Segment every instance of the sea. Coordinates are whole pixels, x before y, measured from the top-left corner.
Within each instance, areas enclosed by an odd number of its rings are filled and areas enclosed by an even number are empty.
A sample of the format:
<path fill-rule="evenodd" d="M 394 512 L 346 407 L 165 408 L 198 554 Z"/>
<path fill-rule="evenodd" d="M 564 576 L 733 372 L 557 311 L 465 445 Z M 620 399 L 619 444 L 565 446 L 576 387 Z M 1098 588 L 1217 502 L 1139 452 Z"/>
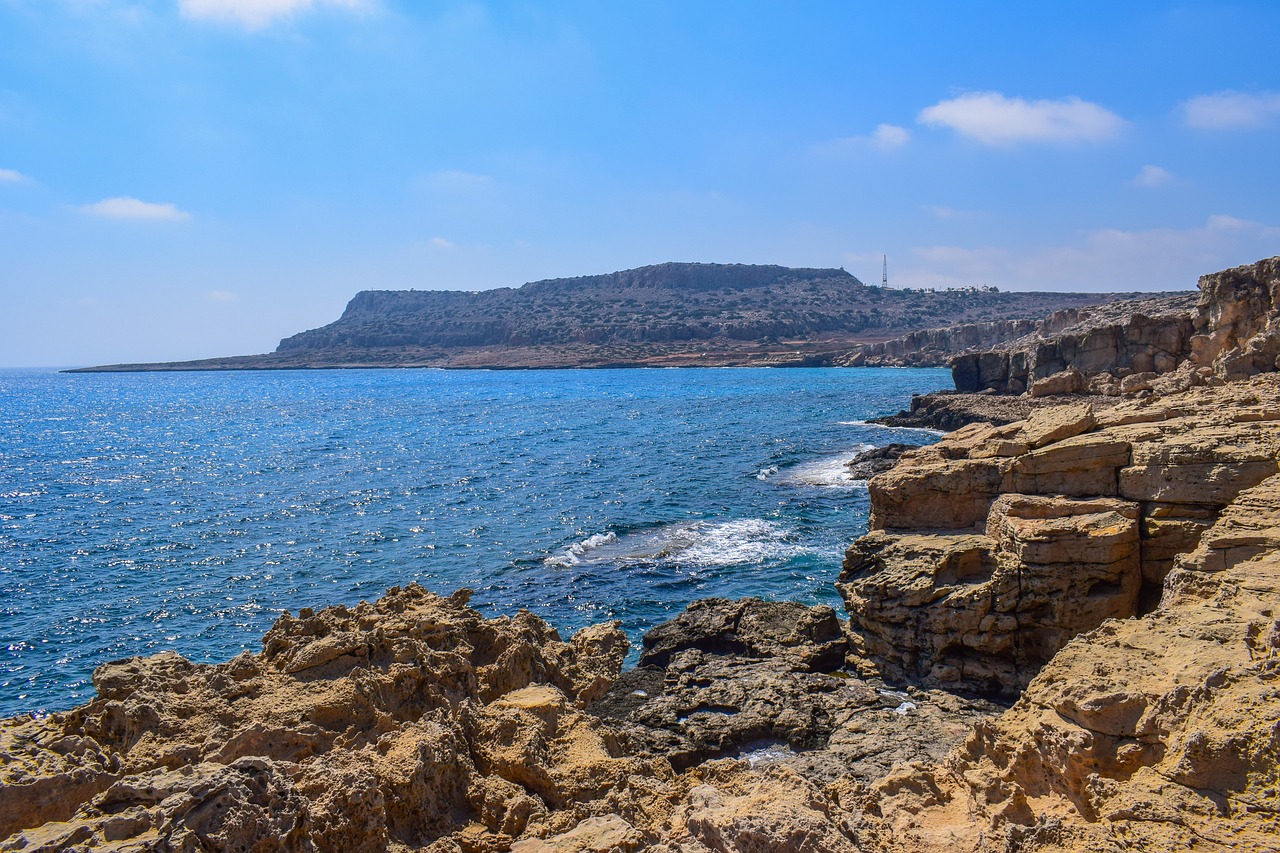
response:
<path fill-rule="evenodd" d="M 846 546 L 867 529 L 867 484 L 850 478 L 844 463 L 861 450 L 893 442 L 930 443 L 936 432 L 869 425 L 867 419 L 906 407 L 912 395 L 951 386 L 949 372 L 935 369 L 760 369 L 499 371 L 359 370 L 65 375 L 54 370 L 0 370 L 0 717 L 67 709 L 92 697 L 91 671 L 103 662 L 172 649 L 197 662 L 222 661 L 245 649 L 260 651 L 260 638 L 282 612 L 378 598 L 388 587 L 417 583 L 441 595 L 470 587 L 473 606 L 492 617 L 528 608 L 566 636 L 585 625 L 618 619 L 637 650 L 646 631 L 700 598 L 756 596 L 841 606 L 833 586 Z"/>

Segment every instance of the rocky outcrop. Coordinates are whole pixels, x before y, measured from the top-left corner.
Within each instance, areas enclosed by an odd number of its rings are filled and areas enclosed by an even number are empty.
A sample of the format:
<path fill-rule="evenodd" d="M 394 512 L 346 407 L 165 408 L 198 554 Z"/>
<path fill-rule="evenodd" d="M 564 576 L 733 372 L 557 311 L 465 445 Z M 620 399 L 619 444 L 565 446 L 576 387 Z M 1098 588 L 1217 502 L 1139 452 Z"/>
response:
<path fill-rule="evenodd" d="M 678 769 L 699 765 L 714 757 L 745 757 L 752 763 L 786 763 L 825 783 L 845 775 L 871 782 L 893 767 L 913 761 L 938 760 L 956 743 L 958 730 L 999 710 L 989 702 L 928 690 L 905 692 L 888 688 L 881 679 L 860 674 L 874 670 L 852 645 L 831 607 L 746 600 L 730 601 L 711 599 L 692 603 L 684 613 L 647 634 L 638 666 L 622 676 L 607 696 L 589 709 L 618 727 L 622 741 L 636 754 L 663 755 Z"/>
<path fill-rule="evenodd" d="M 1190 565 L 1169 575 L 1161 608 L 1142 619 L 1111 620 L 1066 645 L 1030 684 L 1020 701 L 1007 714 L 979 723 L 966 744 L 941 767 L 924 773 L 908 769 L 878 783 L 879 806 L 900 849 L 926 852 L 963 850 L 1148 850 L 1269 851 L 1280 836 L 1280 693 L 1275 688 L 1280 658 L 1280 629 L 1275 608 L 1280 598 L 1280 558 L 1272 551 L 1213 572 Z M 1253 506 L 1266 502 L 1269 521 L 1280 521 L 1280 487 L 1271 480 L 1254 491 Z"/>
<path fill-rule="evenodd" d="M 902 455 L 919 445 L 895 442 L 880 447 L 876 447 L 859 453 L 845 465 L 850 477 L 856 480 L 866 480 L 875 475 L 892 469 Z"/>
<path fill-rule="evenodd" d="M 588 627 L 563 643 L 552 628 L 528 613 L 487 621 L 466 606 L 466 593 L 442 599 L 413 586 L 392 590 L 376 603 L 282 616 L 264 639 L 264 650 L 216 666 L 194 664 L 173 653 L 103 665 L 94 675 L 97 699 L 71 712 L 5 721 L 0 732 L 0 839 L 0 849 L 382 850 L 399 845 L 418 848 L 443 838 L 467 838 L 467 849 L 501 849 L 532 824 L 563 820 L 562 812 L 621 788 L 631 774 L 662 780 L 662 768 L 628 756 L 580 708 L 605 693 L 617 674 L 628 644 L 615 624 Z"/>
<path fill-rule="evenodd" d="M 969 393 L 990 389 L 1000 393 L 1040 396 L 1086 392 L 1114 395 L 1156 390 L 1166 393 L 1213 382 L 1230 381 L 1276 370 L 1280 349 L 1280 318 L 1276 301 L 1280 293 L 1280 257 L 1200 277 L 1198 298 L 1193 305 L 1187 297 L 1114 303 L 1077 312 L 1078 321 L 1055 331 L 1044 330 L 989 349 L 962 354 L 951 362 L 956 390 Z"/>
<path fill-rule="evenodd" d="M 1047 322 L 1028 319 L 1014 320 L 1000 320 L 978 323 L 964 323 L 937 328 L 915 331 L 898 338 L 861 345 L 835 360 L 835 365 L 848 367 L 887 366 L 937 367 L 947 365 L 957 354 L 971 350 L 983 350 L 1031 334 L 1048 334 L 1074 321 L 1078 314 L 1078 309 L 1066 309 L 1053 313 Z"/>
<path fill-rule="evenodd" d="M 1176 556 L 1192 551 L 1237 496 L 1275 474 L 1280 453 L 1280 382 L 1271 374 L 1253 382 L 1191 392 L 1180 397 L 1125 403 L 1097 414 L 1087 402 L 1039 409 L 1028 420 L 1004 426 L 972 425 L 905 455 L 897 467 L 870 480 L 872 532 L 850 548 L 838 585 L 855 626 L 889 679 L 1016 696 L 1069 639 L 1110 619 L 1137 615 L 1153 607 Z M 1217 547 L 1265 549 L 1270 531 L 1247 531 Z M 1225 517 L 1247 516 L 1248 498 Z"/>
<path fill-rule="evenodd" d="M 1072 322 L 1047 323 L 1047 328 L 990 349 L 962 354 L 950 362 L 957 391 L 970 393 L 990 388 L 1002 393 L 1024 393 L 1041 384 L 1037 396 L 1080 392 L 1089 387 L 1100 388 L 1118 384 L 1121 378 L 1133 374 L 1172 372 L 1190 353 L 1195 327 L 1196 297 L 1190 295 L 1121 302 L 1075 312 Z M 1092 380 L 1106 373 L 1109 379 Z M 1060 312 L 1061 320 L 1071 317 Z"/>
<path fill-rule="evenodd" d="M 1179 319 L 1193 312 L 1197 300 L 1194 293 L 1167 293 L 1136 299 L 1113 301 L 1093 306 L 1063 308 L 1041 319 L 1001 320 L 977 323 L 958 323 L 939 328 L 920 330 L 895 339 L 860 345 L 833 362 L 840 366 L 905 366 L 926 367 L 960 365 L 958 379 L 966 380 L 960 390 L 968 392 L 988 387 L 977 381 L 984 369 L 991 378 L 1004 369 L 1007 378 L 1008 366 L 989 354 L 1009 348 L 1022 349 L 1034 342 L 1064 338 L 1064 347 L 1055 354 L 1045 350 L 1045 358 L 1070 359 L 1081 354 L 1085 361 L 1135 354 L 1143 336 L 1152 334 L 1142 328 L 1153 323 L 1161 327 L 1166 319 Z"/>

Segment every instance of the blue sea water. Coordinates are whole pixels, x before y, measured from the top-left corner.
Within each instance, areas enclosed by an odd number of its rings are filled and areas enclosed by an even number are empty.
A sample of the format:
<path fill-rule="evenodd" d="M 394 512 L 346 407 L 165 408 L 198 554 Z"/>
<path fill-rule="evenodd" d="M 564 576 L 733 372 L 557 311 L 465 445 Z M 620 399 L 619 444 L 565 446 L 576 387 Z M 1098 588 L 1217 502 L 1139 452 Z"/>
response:
<path fill-rule="evenodd" d="M 105 661 L 173 649 L 197 661 L 220 661 L 258 642 L 281 611 L 375 598 L 390 586 L 417 582 L 441 594 L 470 586 L 473 605 L 493 616 L 528 607 L 567 634 L 587 624 L 618 618 L 633 641 L 698 597 L 746 595 L 839 604 L 832 586 L 846 545 L 867 527 L 866 485 L 850 481 L 842 466 L 857 450 L 894 441 L 927 443 L 931 433 L 866 425 L 863 420 L 904 407 L 911 395 L 950 385 L 946 371 L 883 369 L 724 369 L 720 370 L 581 370 L 517 372 L 408 370 L 69 375 L 37 370 L 0 370 L 0 716 L 70 707 L 92 696 L 91 670 Z"/>

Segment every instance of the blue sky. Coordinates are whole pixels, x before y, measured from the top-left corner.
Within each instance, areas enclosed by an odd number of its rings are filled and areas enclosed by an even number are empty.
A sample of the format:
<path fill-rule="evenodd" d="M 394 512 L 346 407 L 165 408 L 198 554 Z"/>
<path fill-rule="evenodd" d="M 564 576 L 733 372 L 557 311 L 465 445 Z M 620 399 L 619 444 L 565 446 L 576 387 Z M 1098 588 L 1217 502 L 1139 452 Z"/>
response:
<path fill-rule="evenodd" d="M 1199 274 L 1280 253 L 1280 70 L 1269 42 L 1280 29 L 1280 3 L 832 3 L 676 2 L 411 3 L 406 0 L 0 0 L 0 366 L 59 365 L 191 358 L 272 350 L 281 337 L 334 320 L 355 291 L 371 288 L 486 288 L 676 260 L 844 267 L 870 283 L 879 279 L 881 253 L 889 255 L 891 286 L 991 284 L 1010 289 L 1167 289 L 1191 287 Z"/>

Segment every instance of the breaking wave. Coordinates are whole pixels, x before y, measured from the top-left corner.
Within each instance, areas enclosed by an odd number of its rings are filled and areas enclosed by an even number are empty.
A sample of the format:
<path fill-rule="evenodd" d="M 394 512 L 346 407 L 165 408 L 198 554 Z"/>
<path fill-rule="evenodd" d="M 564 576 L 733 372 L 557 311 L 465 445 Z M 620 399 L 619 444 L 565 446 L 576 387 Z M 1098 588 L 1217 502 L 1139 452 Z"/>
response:
<path fill-rule="evenodd" d="M 761 519 L 737 519 L 739 520 L 681 522 L 619 536 L 612 532 L 594 535 L 571 545 L 561 553 L 544 559 L 542 564 L 553 567 L 567 567 L 585 564 L 628 564 L 661 562 L 695 567 L 756 564 L 806 553 L 806 549 L 796 542 L 794 532 L 779 522 Z"/>
<path fill-rule="evenodd" d="M 774 466 L 763 469 L 756 475 L 757 479 L 795 486 L 803 486 L 837 488 L 850 488 L 865 485 L 865 480 L 853 478 L 848 469 L 848 464 L 857 454 L 876 447 L 872 444 L 862 444 L 848 451 L 784 467 Z"/>

